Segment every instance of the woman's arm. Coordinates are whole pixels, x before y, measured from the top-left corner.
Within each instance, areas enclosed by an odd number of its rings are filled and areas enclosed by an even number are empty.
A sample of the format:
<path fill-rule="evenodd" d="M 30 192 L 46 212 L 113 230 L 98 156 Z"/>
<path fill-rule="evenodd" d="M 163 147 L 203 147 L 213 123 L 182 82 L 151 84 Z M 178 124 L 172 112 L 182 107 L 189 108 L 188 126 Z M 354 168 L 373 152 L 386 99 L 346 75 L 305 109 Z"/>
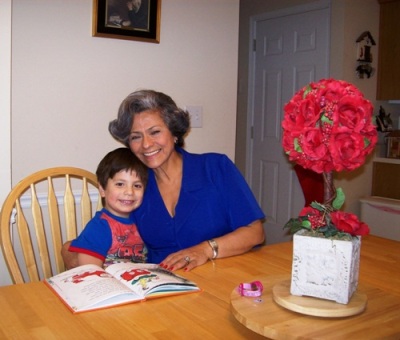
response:
<path fill-rule="evenodd" d="M 214 239 L 218 245 L 218 254 L 217 258 L 227 257 L 241 254 L 247 252 L 255 246 L 264 242 L 265 236 L 263 226 L 261 220 L 255 220 L 247 226 L 240 227 L 234 231 L 220 237 Z M 195 246 L 181 250 L 169 255 L 160 265 L 171 270 L 175 270 L 183 268 L 188 271 L 207 262 L 207 261 L 213 257 L 213 251 L 207 239 L 205 241 Z M 189 262 L 185 259 L 190 259 L 190 262 Z"/>

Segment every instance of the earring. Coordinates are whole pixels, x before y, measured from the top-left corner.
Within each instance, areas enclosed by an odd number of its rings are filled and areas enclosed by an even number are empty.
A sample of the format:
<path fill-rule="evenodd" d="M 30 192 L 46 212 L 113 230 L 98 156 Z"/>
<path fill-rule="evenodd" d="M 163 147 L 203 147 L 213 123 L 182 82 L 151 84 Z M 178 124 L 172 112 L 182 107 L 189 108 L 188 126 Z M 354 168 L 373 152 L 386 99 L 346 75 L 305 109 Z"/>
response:
<path fill-rule="evenodd" d="M 174 139 L 174 142 L 176 145 L 178 140 L 176 136 Z"/>

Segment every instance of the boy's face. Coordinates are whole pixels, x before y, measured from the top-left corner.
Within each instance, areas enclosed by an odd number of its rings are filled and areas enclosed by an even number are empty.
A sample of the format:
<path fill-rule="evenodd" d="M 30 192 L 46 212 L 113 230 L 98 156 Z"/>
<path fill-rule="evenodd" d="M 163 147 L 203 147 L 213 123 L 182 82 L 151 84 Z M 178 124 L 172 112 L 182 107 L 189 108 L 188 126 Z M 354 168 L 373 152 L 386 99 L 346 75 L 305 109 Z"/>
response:
<path fill-rule="evenodd" d="M 104 197 L 105 204 L 105 208 L 113 214 L 117 216 L 127 218 L 132 211 L 139 207 L 142 201 L 144 192 L 144 185 L 137 175 L 135 171 L 127 170 L 129 171 L 123 170 L 115 174 L 113 178 L 108 179 L 106 188 L 99 186 L 101 197 Z"/>

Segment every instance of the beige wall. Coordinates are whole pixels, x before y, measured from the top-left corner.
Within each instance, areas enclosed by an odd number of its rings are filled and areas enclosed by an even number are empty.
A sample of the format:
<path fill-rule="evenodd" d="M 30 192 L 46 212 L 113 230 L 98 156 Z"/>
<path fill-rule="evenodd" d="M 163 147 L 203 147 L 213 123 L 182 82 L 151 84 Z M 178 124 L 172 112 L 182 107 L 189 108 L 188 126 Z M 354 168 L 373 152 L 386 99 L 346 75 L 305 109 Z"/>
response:
<path fill-rule="evenodd" d="M 41 168 L 59 165 L 79 166 L 94 171 L 100 158 L 109 150 L 119 146 L 111 137 L 107 130 L 108 122 L 115 117 L 120 102 L 129 93 L 140 88 L 150 88 L 165 92 L 173 97 L 179 106 L 194 105 L 203 105 L 203 128 L 193 129 L 187 140 L 187 150 L 195 152 L 213 151 L 225 153 L 233 159 L 235 134 L 239 0 L 206 0 L 200 1 L 164 0 L 162 4 L 160 44 L 91 37 L 92 0 L 13 0 L 12 25 L 12 181 L 13 185 L 26 175 Z"/>
<path fill-rule="evenodd" d="M 330 71 L 332 77 L 343 79 L 356 85 L 372 103 L 377 107 L 376 96 L 377 77 L 376 73 L 369 79 L 359 79 L 356 74 L 355 70 L 356 66 L 356 40 L 365 30 L 370 32 L 378 44 L 379 38 L 379 5 L 377 0 L 332 0 L 331 57 Z M 346 198 L 345 209 L 360 214 L 360 205 L 359 200 L 361 197 L 370 195 L 371 191 L 372 175 L 372 160 L 373 156 L 370 156 L 365 165 L 351 172 L 336 174 L 336 186 L 343 188 Z M 377 46 L 372 50 L 374 59 L 372 65 L 375 70 L 377 66 L 377 59 L 378 53 Z"/>
<path fill-rule="evenodd" d="M 377 78 L 376 73 L 369 79 L 358 79 L 355 70 L 357 65 L 356 60 L 356 39 L 365 31 L 370 31 L 378 45 L 372 51 L 374 58 L 372 65 L 376 70 L 377 63 L 379 36 L 379 5 L 377 0 L 331 0 L 331 42 L 330 65 L 330 77 L 346 80 L 356 85 L 375 106 L 374 112 L 378 114 L 379 104 L 395 113 L 393 117 L 397 120 L 396 113 L 400 107 L 389 106 L 386 102 L 376 102 L 376 94 Z M 236 163 L 244 174 L 246 161 L 246 129 L 247 101 L 248 91 L 247 87 L 249 56 L 249 23 L 252 16 L 267 12 L 312 2 L 312 0 L 271 0 L 267 1 L 259 0 L 240 0 L 240 20 L 239 33 L 238 106 L 236 152 Z M 353 172 L 336 174 L 336 187 L 342 187 L 346 195 L 346 202 L 345 209 L 359 214 L 359 198 L 370 194 L 372 174 L 372 156 L 364 166 Z M 382 135 L 379 142 L 383 142 Z"/>

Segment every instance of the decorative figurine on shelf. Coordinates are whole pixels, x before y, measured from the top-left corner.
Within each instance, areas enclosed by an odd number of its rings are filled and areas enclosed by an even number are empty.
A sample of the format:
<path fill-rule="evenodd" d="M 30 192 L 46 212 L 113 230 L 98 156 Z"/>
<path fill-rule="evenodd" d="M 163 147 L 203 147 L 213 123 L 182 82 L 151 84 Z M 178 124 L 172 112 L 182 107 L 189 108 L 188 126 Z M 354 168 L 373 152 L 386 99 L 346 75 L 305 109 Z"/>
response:
<path fill-rule="evenodd" d="M 368 77 L 366 78 L 370 78 L 373 73 L 374 73 L 374 69 L 372 68 L 370 64 L 360 64 L 356 69 L 356 71 L 358 78 L 363 79 L 365 74 Z"/>
<path fill-rule="evenodd" d="M 374 47 L 376 44 L 370 32 L 369 31 L 365 31 L 360 35 L 356 41 L 357 45 L 357 61 L 362 62 L 372 62 L 372 55 L 371 51 L 373 45 Z"/>
<path fill-rule="evenodd" d="M 356 73 L 359 79 L 363 79 L 365 75 L 368 79 L 373 75 L 374 71 L 373 67 L 371 65 L 373 58 L 372 51 L 372 47 L 376 45 L 376 44 L 370 32 L 366 31 L 360 35 L 356 41 L 357 45 L 357 59 L 358 65 L 356 69 Z"/>
<path fill-rule="evenodd" d="M 386 114 L 386 113 L 385 109 L 381 106 L 380 105 L 379 113 L 380 114 L 376 116 L 376 120 L 377 130 L 381 132 L 388 132 L 393 130 L 393 125 L 392 120 L 390 116 L 392 114 Z"/>

